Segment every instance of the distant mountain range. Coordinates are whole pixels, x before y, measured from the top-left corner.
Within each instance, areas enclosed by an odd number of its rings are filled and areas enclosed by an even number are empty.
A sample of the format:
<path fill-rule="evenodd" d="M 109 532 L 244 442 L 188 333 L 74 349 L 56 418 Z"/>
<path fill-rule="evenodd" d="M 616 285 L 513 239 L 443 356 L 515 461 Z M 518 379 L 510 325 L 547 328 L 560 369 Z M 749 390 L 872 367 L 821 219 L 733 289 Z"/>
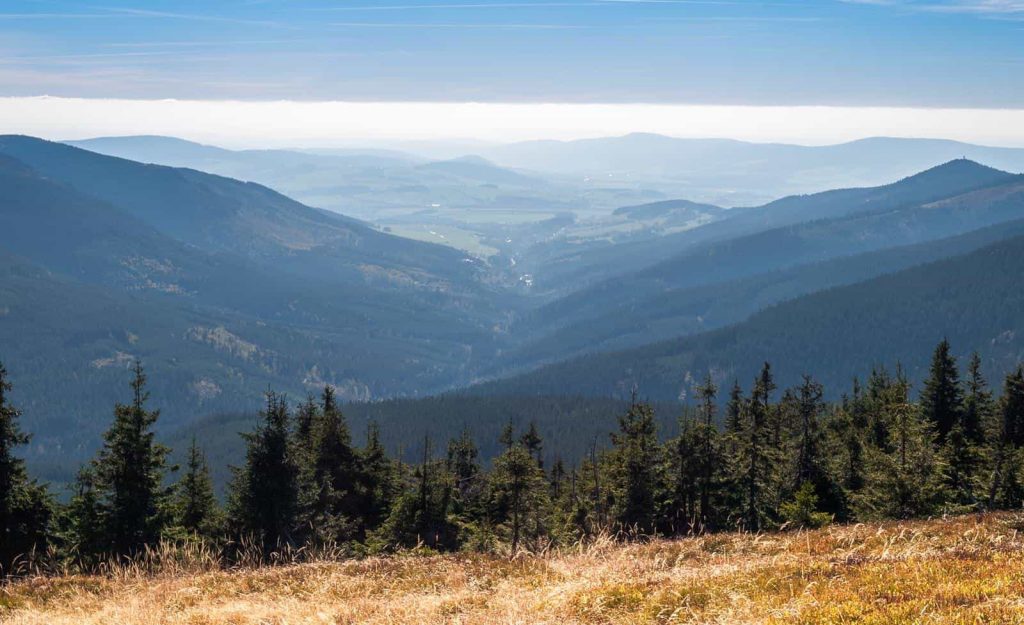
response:
<path fill-rule="evenodd" d="M 477 152 L 502 166 L 594 177 L 613 175 L 627 180 L 662 181 L 663 189 L 672 188 L 686 198 L 731 206 L 758 203 L 760 199 L 846 187 L 875 186 L 910 175 L 949 160 L 967 158 L 997 168 L 1017 173 L 1024 172 L 1024 149 L 987 147 L 945 140 L 876 137 L 828 146 L 805 146 L 771 143 L 753 143 L 723 139 L 690 139 L 639 133 L 624 136 L 566 141 L 530 141 L 481 149 Z M 672 184 L 689 185 L 688 192 L 685 187 L 668 187 Z"/>
<path fill-rule="evenodd" d="M 554 433 L 583 418 L 567 395 L 589 395 L 586 405 L 605 420 L 613 406 L 600 398 L 622 397 L 635 387 L 645 396 L 672 403 L 690 394 L 694 381 L 710 370 L 721 383 L 747 382 L 763 360 L 771 360 L 785 385 L 807 370 L 819 374 L 833 397 L 847 388 L 852 376 L 899 359 L 917 377 L 934 343 L 947 335 L 962 355 L 977 348 L 992 373 L 1023 357 L 1024 310 L 1017 294 L 1024 248 L 1024 178 L 968 160 L 955 159 L 888 184 L 782 198 L 757 207 L 728 209 L 692 200 L 629 201 L 590 219 L 562 213 L 544 220 L 473 226 L 481 244 L 496 250 L 487 258 L 390 234 L 361 220 L 304 204 L 262 185 L 191 169 L 142 163 L 30 137 L 0 136 L 0 353 L 15 383 L 14 401 L 25 410 L 25 426 L 36 433 L 30 457 L 42 474 L 59 479 L 95 446 L 115 400 L 125 398 L 126 369 L 136 357 L 145 361 L 167 436 L 243 422 L 269 386 L 298 399 L 330 383 L 349 402 L 398 398 L 376 413 L 372 407 L 351 408 L 355 415 L 379 414 L 399 427 L 387 440 L 411 448 L 418 418 L 451 409 L 446 432 L 473 414 L 487 433 L 510 415 L 485 397 L 561 396 L 527 404 Z M 459 180 L 460 187 L 546 189 L 550 178 L 477 158 L 427 161 L 380 153 L 367 157 L 414 171 L 425 180 Z M 166 157 L 243 165 L 247 159 L 301 169 L 308 153 L 233 152 L 167 140 L 138 138 L 124 144 L 138 150 L 167 149 Z M 441 402 L 425 395 L 470 388 Z M 313 155 L 317 158 L 347 159 L 349 154 Z"/>
<path fill-rule="evenodd" d="M 574 210 L 611 209 L 630 199 L 642 201 L 646 195 L 620 190 L 603 191 L 599 188 L 588 192 L 580 185 L 567 181 L 501 167 L 478 156 L 471 156 L 435 161 L 396 151 L 354 150 L 309 152 L 294 150 L 229 150 L 168 137 L 150 136 L 96 138 L 66 143 L 95 152 L 147 163 L 189 168 L 266 185 L 309 204 L 365 219 L 384 221 L 414 216 L 436 220 L 464 209 L 480 211 L 538 211 L 542 217 L 555 211 Z"/>

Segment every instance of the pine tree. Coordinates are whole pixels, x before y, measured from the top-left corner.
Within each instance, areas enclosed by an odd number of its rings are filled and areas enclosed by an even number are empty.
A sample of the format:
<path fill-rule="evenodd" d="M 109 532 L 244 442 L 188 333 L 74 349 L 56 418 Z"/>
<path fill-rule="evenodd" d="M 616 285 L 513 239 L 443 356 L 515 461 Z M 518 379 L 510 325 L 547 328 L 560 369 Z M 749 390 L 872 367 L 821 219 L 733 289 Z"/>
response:
<path fill-rule="evenodd" d="M 313 525 L 321 539 L 340 542 L 361 537 L 361 528 L 364 522 L 358 489 L 360 478 L 360 469 L 347 424 L 337 404 L 332 387 L 328 386 L 323 391 L 319 417 L 312 426 L 312 454 L 311 458 L 313 495 L 312 513 Z"/>
<path fill-rule="evenodd" d="M 289 412 L 285 398 L 268 390 L 265 407 L 260 413 L 261 421 L 253 433 L 243 434 L 247 445 L 245 466 L 236 469 L 231 488 L 229 503 L 229 526 L 237 537 L 254 539 L 261 548 L 263 557 L 269 559 L 276 548 L 286 544 L 295 544 L 299 514 L 299 470 L 289 438 Z"/>
<path fill-rule="evenodd" d="M 62 537 L 68 552 L 80 564 L 88 568 L 97 563 L 109 550 L 109 541 L 105 533 L 105 519 L 96 485 L 94 466 L 89 463 L 77 472 L 73 494 L 62 518 Z"/>
<path fill-rule="evenodd" d="M 684 533 L 700 524 L 700 503 L 703 473 L 702 442 L 702 425 L 685 412 L 679 419 L 680 435 L 668 445 L 668 451 L 671 455 L 671 469 L 673 477 L 672 492 L 672 510 L 669 521 L 671 532 Z"/>
<path fill-rule="evenodd" d="M 661 461 L 653 408 L 648 404 L 639 402 L 634 399 L 628 411 L 619 418 L 618 432 L 612 435 L 615 482 L 614 488 L 616 521 L 621 528 L 645 534 L 654 533 L 659 492 L 661 487 L 658 471 Z"/>
<path fill-rule="evenodd" d="M 421 461 L 412 473 L 412 483 L 397 497 L 388 517 L 382 527 L 371 535 L 370 542 L 378 549 L 408 548 L 421 546 L 449 550 L 457 548 L 459 544 L 459 528 L 451 516 L 453 501 L 453 480 L 446 470 L 446 462 L 433 459 L 430 437 L 425 435 Z"/>
<path fill-rule="evenodd" d="M 521 436 L 520 441 L 530 454 L 537 460 L 538 466 L 543 467 L 543 440 L 537 428 L 535 421 L 531 421 L 527 431 Z"/>
<path fill-rule="evenodd" d="M 49 496 L 45 488 L 28 478 L 23 460 L 14 454 L 15 448 L 29 443 L 30 437 L 21 431 L 18 422 L 21 413 L 9 404 L 7 395 L 12 389 L 5 367 L 0 362 L 0 577 L 9 573 L 16 562 L 34 550 L 44 546 L 48 536 L 52 510 Z"/>
<path fill-rule="evenodd" d="M 1019 368 L 1005 377 L 1002 396 L 999 401 L 999 415 L 997 431 L 993 433 L 992 467 L 987 498 L 988 508 L 1018 508 L 1024 503 L 1024 484 L 1021 479 L 1022 457 L 1021 448 L 1024 437 L 1024 366 Z"/>
<path fill-rule="evenodd" d="M 482 472 L 479 461 L 479 451 L 468 429 L 464 429 L 459 437 L 449 441 L 447 452 L 447 469 L 454 479 L 459 507 L 466 511 L 478 512 L 476 509 L 483 495 Z"/>
<path fill-rule="evenodd" d="M 388 457 L 381 441 L 379 427 L 376 422 L 371 422 L 367 429 L 367 443 L 360 456 L 363 502 L 360 507 L 366 531 L 371 531 L 381 526 L 386 519 L 397 495 L 398 486 L 397 469 L 394 462 Z"/>
<path fill-rule="evenodd" d="M 741 487 L 744 498 L 742 505 L 741 516 L 745 529 L 755 531 L 763 528 L 772 517 L 777 460 L 777 451 L 773 446 L 773 423 L 771 394 L 776 387 L 771 372 L 770 365 L 766 362 L 755 382 L 750 398 L 741 414 L 741 426 L 733 467 L 738 473 L 733 480 Z"/>
<path fill-rule="evenodd" d="M 968 376 L 966 384 L 966 392 L 962 414 L 962 421 L 964 434 L 969 441 L 977 445 L 983 444 L 987 438 L 986 433 L 992 430 L 991 425 L 995 416 L 995 404 L 987 383 L 981 372 L 981 360 L 978 353 L 974 351 L 968 365 Z"/>
<path fill-rule="evenodd" d="M 830 471 L 825 449 L 826 443 L 821 421 L 825 407 L 823 402 L 824 390 L 821 384 L 813 380 L 812 376 L 804 375 L 802 384 L 796 391 L 797 424 L 796 439 L 797 446 L 794 478 L 792 483 L 794 493 L 798 492 L 806 482 L 813 486 L 814 499 L 821 506 L 823 511 L 836 514 L 840 512 L 842 507 L 842 497 L 839 486 Z"/>
<path fill-rule="evenodd" d="M 939 499 L 941 475 L 935 456 L 935 435 L 932 423 L 922 417 L 917 406 L 904 402 L 896 402 L 886 405 L 891 425 L 886 448 L 871 447 L 868 454 L 869 478 L 865 487 L 855 498 L 859 518 L 865 519 L 886 518 L 903 519 L 930 514 L 935 511 Z"/>
<path fill-rule="evenodd" d="M 320 408 L 312 394 L 307 394 L 306 400 L 298 406 L 296 412 L 295 437 L 295 441 L 300 450 L 311 457 L 313 453 L 314 445 L 314 429 L 320 418 Z"/>
<path fill-rule="evenodd" d="M 726 411 L 725 429 L 728 434 L 728 432 L 737 433 L 742 429 L 743 392 L 737 380 L 734 383 L 730 391 L 729 400 L 727 404 Z"/>
<path fill-rule="evenodd" d="M 922 391 L 920 400 L 923 417 L 933 424 L 940 442 L 943 442 L 956 423 L 960 421 L 963 408 L 963 395 L 955 359 L 951 354 L 949 341 L 943 339 L 936 348 L 933 355 L 929 376 Z"/>
<path fill-rule="evenodd" d="M 541 519 L 534 515 L 542 509 L 546 499 L 545 481 L 543 472 L 526 446 L 522 444 L 514 444 L 495 460 L 491 487 L 496 499 L 497 521 L 507 525 L 512 554 L 517 553 L 523 538 L 537 539 L 542 532 Z"/>
<path fill-rule="evenodd" d="M 715 525 L 716 514 L 712 506 L 712 495 L 719 486 L 718 475 L 721 471 L 720 460 L 720 451 L 718 443 L 718 430 L 714 421 L 717 410 L 715 404 L 718 390 L 709 372 L 704 382 L 697 390 L 698 397 L 701 402 L 701 415 L 703 419 L 700 425 L 699 439 L 700 451 L 700 521 L 706 527 Z"/>
<path fill-rule="evenodd" d="M 186 531 L 197 536 L 213 537 L 219 528 L 219 513 L 207 462 L 205 456 L 193 436 L 189 450 L 185 470 L 177 485 L 175 496 L 175 520 L 177 525 Z"/>
<path fill-rule="evenodd" d="M 170 519 L 168 501 L 171 490 L 164 486 L 166 457 L 169 451 L 166 447 L 155 442 L 153 429 L 160 411 L 149 411 L 144 407 L 149 395 L 145 389 L 146 377 L 140 363 L 136 361 L 132 383 L 133 400 L 131 404 L 116 404 L 114 414 L 114 422 L 104 436 L 104 445 L 94 463 L 95 484 L 103 510 L 104 527 L 112 554 L 123 555 L 135 553 L 142 547 L 156 543 Z"/>

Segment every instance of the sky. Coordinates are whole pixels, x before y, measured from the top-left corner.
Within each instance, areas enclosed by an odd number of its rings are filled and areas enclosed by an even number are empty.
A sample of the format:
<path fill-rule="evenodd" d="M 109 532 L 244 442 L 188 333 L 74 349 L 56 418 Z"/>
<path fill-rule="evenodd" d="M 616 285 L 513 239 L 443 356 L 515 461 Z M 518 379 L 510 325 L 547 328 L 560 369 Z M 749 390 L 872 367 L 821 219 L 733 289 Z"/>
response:
<path fill-rule="evenodd" d="M 230 0 L 210 1 L 77 0 L 3 0 L 0 11 L 0 132 L 60 126 L 63 133 L 129 134 L 141 127 L 166 127 L 194 138 L 218 136 L 208 123 L 229 105 L 244 111 L 245 129 L 220 128 L 224 140 L 243 141 L 254 124 L 264 124 L 268 141 L 298 140 L 328 125 L 327 140 L 350 135 L 395 135 L 388 127 L 419 136 L 460 136 L 499 140 L 546 137 L 565 138 L 639 130 L 673 134 L 822 142 L 854 135 L 895 134 L 889 130 L 1024 146 L 1024 0 Z M 466 114 L 465 102 L 486 104 L 480 125 L 459 133 L 458 116 Z M 330 103 L 334 106 L 310 109 L 307 103 Z M 409 115 L 427 116 L 410 125 Z"/>

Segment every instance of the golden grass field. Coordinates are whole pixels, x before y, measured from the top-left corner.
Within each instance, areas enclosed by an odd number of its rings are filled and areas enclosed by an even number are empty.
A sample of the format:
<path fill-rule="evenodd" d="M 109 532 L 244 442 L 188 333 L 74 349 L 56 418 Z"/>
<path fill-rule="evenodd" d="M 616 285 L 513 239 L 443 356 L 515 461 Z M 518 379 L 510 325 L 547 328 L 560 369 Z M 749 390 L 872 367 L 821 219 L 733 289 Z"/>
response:
<path fill-rule="evenodd" d="M 299 623 L 440 624 L 837 623 L 1024 623 L 1024 514 L 993 514 L 929 521 L 838 526 L 816 531 L 755 535 L 725 534 L 624 545 L 606 541 L 562 552 L 511 559 L 484 555 L 406 555 L 231 571 L 203 570 L 145 574 L 130 570 L 104 576 L 71 576 L 22 580 L 0 590 L 0 622 L 7 624 L 295 624 Z"/>

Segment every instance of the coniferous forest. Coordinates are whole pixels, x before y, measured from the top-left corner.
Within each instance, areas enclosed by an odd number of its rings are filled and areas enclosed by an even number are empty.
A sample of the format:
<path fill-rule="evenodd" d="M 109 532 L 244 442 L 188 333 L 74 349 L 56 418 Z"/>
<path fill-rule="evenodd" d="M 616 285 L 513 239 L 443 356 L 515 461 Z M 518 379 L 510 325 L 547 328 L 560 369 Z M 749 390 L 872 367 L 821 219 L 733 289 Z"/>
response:
<path fill-rule="evenodd" d="M 653 406 L 635 397 L 606 442 L 596 442 L 582 461 L 569 466 L 543 439 L 534 424 L 517 430 L 510 422 L 501 433 L 497 457 L 483 458 L 470 432 L 447 441 L 425 439 L 419 458 L 395 458 L 386 453 L 378 427 L 370 426 L 365 440 L 354 440 L 332 386 L 296 404 L 269 390 L 256 429 L 243 435 L 247 450 L 222 502 L 217 499 L 201 440 L 192 440 L 180 466 L 172 466 L 154 431 L 160 412 L 148 399 L 146 373 L 136 362 L 124 403 L 116 404 L 99 453 L 80 469 L 69 497 L 53 491 L 29 475 L 18 452 L 31 436 L 19 427 L 20 411 L 8 400 L 13 381 L 0 366 L 0 563 L 6 576 L 27 571 L 91 570 L 118 559 L 135 557 L 157 546 L 204 544 L 227 566 L 244 558 L 273 563 L 328 552 L 347 557 L 412 548 L 503 552 L 536 551 L 611 534 L 626 540 L 736 530 L 753 532 L 822 526 L 831 522 L 918 518 L 975 511 L 1021 508 L 1024 494 L 1024 367 L 1019 366 L 993 385 L 982 376 L 979 357 L 958 363 L 945 339 L 935 348 L 926 382 L 914 390 L 899 367 L 869 371 L 831 404 L 811 374 L 794 388 L 778 388 L 769 362 L 753 380 L 737 380 L 721 389 L 708 374 L 672 438 L 661 437 Z"/>

